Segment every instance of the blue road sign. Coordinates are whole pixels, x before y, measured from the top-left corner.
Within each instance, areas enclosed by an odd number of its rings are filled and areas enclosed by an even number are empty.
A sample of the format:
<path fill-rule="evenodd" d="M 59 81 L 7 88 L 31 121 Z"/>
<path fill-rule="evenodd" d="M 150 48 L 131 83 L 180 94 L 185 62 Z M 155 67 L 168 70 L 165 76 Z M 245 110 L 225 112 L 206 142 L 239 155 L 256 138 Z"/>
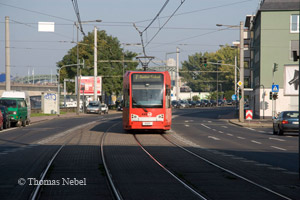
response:
<path fill-rule="evenodd" d="M 237 100 L 237 97 L 234 93 L 231 97 L 233 101 L 234 99 L 234 101 Z"/>
<path fill-rule="evenodd" d="M 272 85 L 272 92 L 277 92 L 278 94 L 279 90 L 279 85 Z"/>

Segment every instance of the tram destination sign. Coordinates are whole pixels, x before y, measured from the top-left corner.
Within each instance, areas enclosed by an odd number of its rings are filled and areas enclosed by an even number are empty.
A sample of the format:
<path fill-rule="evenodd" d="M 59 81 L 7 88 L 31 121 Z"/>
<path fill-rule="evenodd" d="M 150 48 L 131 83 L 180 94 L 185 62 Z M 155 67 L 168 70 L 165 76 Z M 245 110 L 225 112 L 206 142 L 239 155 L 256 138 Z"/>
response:
<path fill-rule="evenodd" d="M 144 74 L 140 74 L 136 73 L 138 74 L 133 74 L 132 78 L 132 82 L 162 82 L 163 80 L 163 75 L 161 74 L 156 73 L 150 74 L 151 73 Z"/>

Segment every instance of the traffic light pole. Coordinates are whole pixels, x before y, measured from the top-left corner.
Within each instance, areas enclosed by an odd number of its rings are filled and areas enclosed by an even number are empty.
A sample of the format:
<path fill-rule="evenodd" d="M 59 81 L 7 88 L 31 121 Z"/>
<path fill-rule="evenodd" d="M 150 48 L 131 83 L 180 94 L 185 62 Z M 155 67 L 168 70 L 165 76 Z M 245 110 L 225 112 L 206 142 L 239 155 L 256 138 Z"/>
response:
<path fill-rule="evenodd" d="M 244 24 L 242 20 L 240 23 L 240 81 L 242 82 L 241 89 L 241 98 L 239 104 L 239 120 L 240 122 L 244 122 Z"/>

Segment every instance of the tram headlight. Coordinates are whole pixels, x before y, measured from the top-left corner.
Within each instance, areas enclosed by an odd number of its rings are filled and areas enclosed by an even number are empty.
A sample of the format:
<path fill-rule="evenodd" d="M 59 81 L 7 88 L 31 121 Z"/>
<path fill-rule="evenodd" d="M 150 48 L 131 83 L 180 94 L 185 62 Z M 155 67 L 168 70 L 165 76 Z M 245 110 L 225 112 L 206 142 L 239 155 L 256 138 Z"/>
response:
<path fill-rule="evenodd" d="M 138 115 L 132 114 L 131 115 L 131 120 L 134 121 L 138 121 L 138 117 L 139 119 Z"/>
<path fill-rule="evenodd" d="M 161 115 L 157 115 L 157 120 L 159 121 L 163 121 L 164 119 L 164 114 L 159 114 Z"/>

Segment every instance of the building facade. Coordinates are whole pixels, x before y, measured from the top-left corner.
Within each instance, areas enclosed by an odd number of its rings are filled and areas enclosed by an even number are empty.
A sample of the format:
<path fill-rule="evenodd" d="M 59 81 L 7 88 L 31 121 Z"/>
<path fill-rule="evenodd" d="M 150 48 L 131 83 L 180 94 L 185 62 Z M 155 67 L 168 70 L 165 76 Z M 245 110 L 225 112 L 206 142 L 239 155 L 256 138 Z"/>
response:
<path fill-rule="evenodd" d="M 250 104 L 254 111 L 254 115 L 257 117 L 271 117 L 275 115 L 275 113 L 285 110 L 298 110 L 299 72 L 299 67 L 298 62 L 293 62 L 293 51 L 297 51 L 299 56 L 299 9 L 300 4 L 299 0 L 291 0 L 287 1 L 283 0 L 265 0 L 261 2 L 260 7 L 255 16 L 252 16 L 249 23 L 249 16 L 245 24 L 249 28 L 251 41 L 250 44 L 250 67 L 253 75 L 251 84 L 253 91 L 250 96 Z M 270 94 L 273 84 L 279 86 L 278 99 L 276 100 L 270 100 Z"/>

